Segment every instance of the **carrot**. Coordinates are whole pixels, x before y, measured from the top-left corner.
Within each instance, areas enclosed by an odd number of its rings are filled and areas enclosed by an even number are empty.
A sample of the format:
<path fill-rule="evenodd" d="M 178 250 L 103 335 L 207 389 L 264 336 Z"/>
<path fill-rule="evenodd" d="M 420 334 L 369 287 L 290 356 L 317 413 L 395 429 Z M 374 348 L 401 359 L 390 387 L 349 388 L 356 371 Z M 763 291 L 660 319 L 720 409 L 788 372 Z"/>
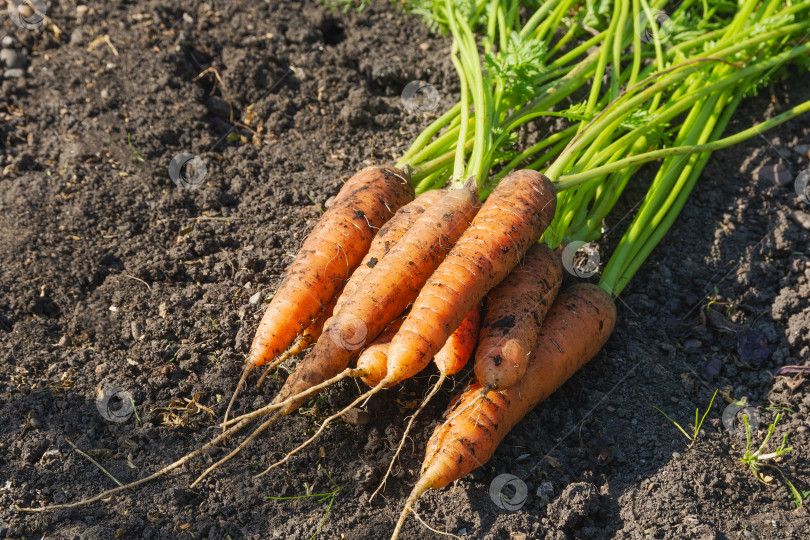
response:
<path fill-rule="evenodd" d="M 550 181 L 542 174 L 529 170 L 520 170 L 512 173 L 502 180 L 491 194 L 476 217 L 443 262 L 421 290 L 412 307 L 408 317 L 390 344 L 388 354 L 388 372 L 383 386 L 390 386 L 410 377 L 422 370 L 443 345 L 449 336 L 459 325 L 462 319 L 492 288 L 503 280 L 519 262 L 553 219 L 556 206 L 556 196 Z"/>
<path fill-rule="evenodd" d="M 553 186 L 545 176 L 535 171 L 521 170 L 512 172 L 497 185 L 471 223 L 419 291 L 408 316 L 388 346 L 388 358 L 385 378 L 341 411 L 327 418 L 313 436 L 264 471 L 259 476 L 278 466 L 315 440 L 330 422 L 372 395 L 415 375 L 425 367 L 476 304 L 515 267 L 549 224 L 555 213 L 556 198 Z M 376 302 L 377 284 L 365 289 L 367 282 L 356 293 L 365 302 Z M 352 339 L 356 338 L 356 328 L 345 323 L 346 333 Z M 296 394 L 313 385 L 309 381 L 296 385 Z M 347 315 L 347 323 L 351 321 L 349 306 L 340 315 Z M 315 385 L 326 378 L 317 374 Z M 382 261 L 389 260 L 394 251 Z M 330 375 L 338 371 L 329 369 Z"/>
<path fill-rule="evenodd" d="M 374 267 L 333 317 L 329 319 L 319 340 L 287 380 L 274 400 L 275 412 L 232 452 L 204 472 L 192 485 L 196 485 L 208 473 L 229 459 L 260 433 L 280 418 L 296 410 L 313 392 L 313 387 L 321 388 L 351 374 L 352 370 L 347 368 L 352 359 L 359 355 L 362 346 L 379 335 L 392 320 L 402 313 L 413 300 L 429 277 L 439 265 L 474 217 L 480 206 L 475 191 L 463 188 L 446 192 L 419 216 L 407 232 Z M 264 407 L 265 413 L 273 407 Z"/>
<path fill-rule="evenodd" d="M 414 200 L 401 208 L 397 212 L 386 224 L 382 226 L 373 240 L 369 249 L 359 266 L 355 269 L 337 301 L 335 313 L 339 312 L 351 296 L 368 276 L 376 265 L 404 235 L 427 208 L 431 206 L 447 193 L 446 190 L 433 190 L 422 194 Z"/>
<path fill-rule="evenodd" d="M 481 308 L 480 303 L 470 312 L 436 355 L 433 360 L 440 372 L 448 376 L 457 373 L 465 366 L 476 346 L 481 322 Z M 403 315 L 390 324 L 380 336 L 367 348 L 363 351 L 358 359 L 356 371 L 363 374 L 360 378 L 370 387 L 376 386 L 386 377 L 388 346 L 393 337 L 398 331 L 407 316 Z"/>
<path fill-rule="evenodd" d="M 377 230 L 389 220 L 397 209 L 413 200 L 413 189 L 402 171 L 385 167 L 371 167 L 359 172 L 345 184 L 332 206 L 328 209 L 307 238 L 289 268 L 272 301 L 268 306 L 255 336 L 247 361 L 256 366 L 265 364 L 284 351 L 301 331 L 305 329 L 337 292 L 344 281 L 360 263 L 369 248 Z"/>
<path fill-rule="evenodd" d="M 392 338 L 396 334 L 405 318 L 405 315 L 399 317 L 389 324 L 383 332 L 362 352 L 357 361 L 355 374 L 366 384 L 373 387 L 381 380 L 385 377 L 387 366 L 387 352 L 388 346 Z"/>
<path fill-rule="evenodd" d="M 437 354 L 433 360 L 440 372 L 439 378 L 408 422 L 396 451 L 391 460 L 389 466 L 378 487 L 371 495 L 369 503 L 384 486 L 389 475 L 416 418 L 442 385 L 447 377 L 456 373 L 464 367 L 472 355 L 477 343 L 481 324 L 481 305 L 477 304 L 465 318 L 460 325 Z M 374 386 L 379 383 L 380 378 Z"/>
<path fill-rule="evenodd" d="M 472 309 L 436 355 L 433 360 L 442 375 L 449 376 L 457 373 L 466 365 L 476 347 L 481 326 L 481 307 L 480 302 Z"/>
<path fill-rule="evenodd" d="M 279 365 L 283 363 L 288 359 L 302 352 L 310 347 L 315 343 L 322 333 L 325 322 L 331 317 L 334 311 L 340 295 L 343 292 L 338 292 L 326 306 L 313 322 L 307 327 L 293 344 L 281 355 L 267 366 L 265 370 L 257 382 L 257 387 L 261 387 L 264 381 L 271 372 Z"/>
<path fill-rule="evenodd" d="M 524 374 L 536 345 L 541 325 L 561 285 L 563 274 L 560 259 L 546 244 L 536 243 L 527 253 L 525 260 L 509 274 L 507 278 L 491 291 L 487 297 L 487 306 L 475 360 L 475 372 L 477 380 L 487 389 L 502 389 L 517 383 Z"/>
<path fill-rule="evenodd" d="M 563 384 L 575 372 L 597 354 L 610 336 L 616 322 L 616 308 L 609 294 L 597 286 L 589 284 L 577 284 L 562 292 L 552 306 L 542 327 L 537 347 L 524 377 L 516 384 L 504 390 L 489 392 L 476 409 L 436 428 L 428 443 L 420 477 L 409 496 L 392 536 L 392 540 L 396 539 L 411 508 L 420 495 L 429 489 L 440 489 L 487 462 L 500 442 L 529 411 Z M 480 400 L 481 385 L 477 382 L 454 403 L 455 410 L 466 408 L 468 402 Z"/>
<path fill-rule="evenodd" d="M 300 333 L 308 327 L 335 295 L 354 268 L 358 266 L 369 248 L 376 231 L 388 221 L 397 209 L 413 200 L 414 192 L 406 173 L 390 167 L 372 167 L 360 171 L 347 181 L 331 206 L 320 219 L 299 250 L 266 310 L 257 330 L 242 374 L 225 414 L 226 420 L 239 390 L 252 370 L 271 361 L 288 348 Z"/>
<path fill-rule="evenodd" d="M 480 398 L 484 398 L 491 389 L 500 390 L 513 385 L 524 375 L 536 345 L 542 323 L 562 283 L 562 265 L 558 254 L 543 244 L 535 244 L 528 252 L 523 263 L 512 271 L 507 278 L 492 290 L 487 297 L 487 311 L 479 340 L 475 363 L 476 378 L 482 386 Z M 476 405 L 476 401 L 470 401 L 465 409 L 457 409 L 447 422 Z"/>
<path fill-rule="evenodd" d="M 424 211 L 444 194 L 444 190 L 432 190 L 421 195 L 398 210 L 391 219 L 384 224 L 377 233 L 361 263 L 352 273 L 341 292 L 335 295 L 318 317 L 302 334 L 293 346 L 269 365 L 256 385 L 260 386 L 269 373 L 279 364 L 308 348 L 317 341 L 322 332 L 325 322 L 345 304 L 347 300 L 374 267 Z"/>
<path fill-rule="evenodd" d="M 385 376 L 387 365 L 387 348 L 391 339 L 396 333 L 404 320 L 405 316 L 403 315 L 391 322 L 379 336 L 367 347 L 363 350 L 359 357 L 355 368 L 348 368 L 335 377 L 309 388 L 304 392 L 281 402 L 274 402 L 260 409 L 225 421 L 220 426 L 225 427 L 235 424 L 245 419 L 252 419 L 262 415 L 279 409 L 291 404 L 293 400 L 309 397 L 326 387 L 346 377 L 359 378 L 365 382 L 382 380 Z"/>

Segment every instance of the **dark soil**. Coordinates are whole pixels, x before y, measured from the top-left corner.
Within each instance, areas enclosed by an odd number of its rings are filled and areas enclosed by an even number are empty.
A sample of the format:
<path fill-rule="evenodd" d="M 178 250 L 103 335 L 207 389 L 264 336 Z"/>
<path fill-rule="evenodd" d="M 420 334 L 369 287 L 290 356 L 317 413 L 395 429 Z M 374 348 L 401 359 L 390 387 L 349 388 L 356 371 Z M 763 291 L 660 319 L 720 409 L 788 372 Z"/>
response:
<path fill-rule="evenodd" d="M 366 164 L 390 162 L 428 122 L 402 109 L 399 93 L 414 78 L 432 83 L 447 106 L 455 101 L 454 73 L 447 59 L 448 42 L 383 3 L 358 14 L 327 14 L 316 2 L 287 2 L 112 0 L 81 9 L 66 0 L 46 2 L 50 19 L 40 30 L 22 30 L 3 16 L 1 29 L 25 60 L 24 76 L 0 80 L 0 537 L 73 538 L 308 538 L 325 517 L 329 500 L 268 498 L 332 491 L 326 472 L 340 488 L 320 533 L 321 538 L 383 538 L 390 532 L 419 468 L 425 441 L 455 391 L 449 383 L 422 415 L 383 497 L 367 502 L 393 451 L 413 402 L 424 394 L 431 372 L 368 402 L 369 423 L 338 424 L 283 468 L 256 480 L 252 475 L 304 439 L 323 417 L 357 396 L 358 386 L 346 381 L 282 422 L 194 490 L 187 486 L 225 447 L 158 482 L 81 509 L 25 515 L 13 507 L 70 502 L 112 487 L 114 482 L 70 446 L 69 439 L 124 483 L 144 476 L 206 441 L 219 430 L 203 406 L 221 417 L 264 306 L 259 300 L 271 294 L 319 211 L 345 178 Z M 776 463 L 799 491 L 810 490 L 810 391 L 800 375 L 773 376 L 779 366 L 810 363 L 810 260 L 805 215 L 810 210 L 790 186 L 779 186 L 765 172 L 779 163 L 795 175 L 810 163 L 793 150 L 810 142 L 810 117 L 803 117 L 742 145 L 714 154 L 678 223 L 622 296 L 618 328 L 602 353 L 514 429 L 488 464 L 447 489 L 425 494 L 418 507 L 421 517 L 437 529 L 472 538 L 810 538 L 807 508 L 796 509 L 777 470 L 763 468 L 773 485 L 762 484 L 740 461 L 746 441 L 725 428 L 720 417 L 730 400 L 746 397 L 759 424 L 753 435 L 760 442 L 777 412 L 766 407 L 786 407 L 773 440 L 788 432 L 793 450 Z M 744 104 L 729 132 L 762 120 L 810 97 L 805 74 L 772 86 Z M 508 512 L 493 504 L 487 486 L 501 472 L 524 478 L 530 496 L 520 511 Z M 137 412 L 124 422 L 109 421 L 96 406 L 98 387 L 117 386 L 132 396 Z M 172 157 L 183 152 L 200 156 L 207 168 L 203 186 L 175 186 L 167 172 Z M 695 408 L 705 409 L 715 389 L 722 389 L 693 447 L 651 404 L 690 429 Z M 237 406 L 241 412 L 268 402 L 283 381 L 283 372 L 259 391 L 252 384 Z M 439 539 L 410 517 L 402 537 Z M 619 235 L 609 230 L 605 246 Z"/>

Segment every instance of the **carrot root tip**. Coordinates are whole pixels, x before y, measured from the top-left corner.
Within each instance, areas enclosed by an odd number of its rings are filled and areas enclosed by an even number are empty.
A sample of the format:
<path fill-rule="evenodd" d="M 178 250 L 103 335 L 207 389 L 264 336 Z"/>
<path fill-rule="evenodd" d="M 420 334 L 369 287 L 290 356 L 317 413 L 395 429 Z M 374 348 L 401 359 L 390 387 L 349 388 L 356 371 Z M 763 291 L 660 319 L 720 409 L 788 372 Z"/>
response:
<path fill-rule="evenodd" d="M 251 362 L 247 363 L 239 380 L 237 384 L 233 394 L 229 402 L 224 415 L 223 424 L 227 423 L 228 418 L 231 410 L 242 387 L 245 383 L 249 375 L 253 370 L 256 366 Z"/>

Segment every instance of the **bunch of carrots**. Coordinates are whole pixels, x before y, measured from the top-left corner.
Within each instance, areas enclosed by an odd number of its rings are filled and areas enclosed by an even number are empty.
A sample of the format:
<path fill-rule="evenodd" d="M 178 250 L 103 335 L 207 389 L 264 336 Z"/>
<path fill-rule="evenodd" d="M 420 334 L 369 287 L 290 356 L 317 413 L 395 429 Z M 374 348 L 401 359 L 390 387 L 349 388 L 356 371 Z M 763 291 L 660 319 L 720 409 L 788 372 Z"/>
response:
<path fill-rule="evenodd" d="M 262 423 L 224 458 L 203 472 L 193 486 L 284 416 L 289 415 L 319 391 L 347 377 L 359 378 L 370 388 L 344 409 L 326 419 L 313 436 L 259 475 L 283 463 L 318 437 L 329 423 L 370 396 L 396 387 L 433 363 L 441 375 L 407 425 L 406 431 L 444 382 L 473 362 L 474 382 L 451 403 L 448 414 L 429 439 L 423 468 L 393 533 L 395 538 L 418 497 L 427 489 L 439 489 L 485 463 L 515 424 L 601 350 L 616 324 L 616 298 L 675 220 L 712 151 L 741 141 L 809 110 L 810 103 L 801 104 L 770 120 L 729 137 L 721 136 L 741 98 L 810 53 L 810 45 L 799 39 L 810 27 L 809 4 L 754 0 L 712 8 L 691 0 L 682 1 L 669 15 L 676 31 L 664 42 L 655 17 L 666 1 L 622 0 L 600 3 L 548 0 L 522 22 L 520 3 L 514 0 L 438 1 L 420 3 L 418 11 L 434 26 L 453 35 L 452 60 L 462 85 L 459 103 L 433 122 L 395 165 L 365 168 L 347 181 L 301 247 L 259 323 L 243 373 L 225 413 L 222 434 L 168 466 L 133 483 L 72 504 L 23 510 L 41 511 L 90 503 L 166 474 L 260 419 Z M 662 160 L 639 210 L 606 267 L 598 286 L 581 282 L 563 289 L 562 243 L 595 241 L 629 181 L 645 182 L 637 173 L 644 163 Z M 230 418 L 240 388 L 256 368 L 274 369 L 291 355 L 307 351 L 270 405 Z M 549 132 L 526 149 L 516 148 L 530 122 Z M 571 125 L 551 131 L 552 120 L 561 118 Z M 560 103 L 582 98 L 563 110 Z"/>

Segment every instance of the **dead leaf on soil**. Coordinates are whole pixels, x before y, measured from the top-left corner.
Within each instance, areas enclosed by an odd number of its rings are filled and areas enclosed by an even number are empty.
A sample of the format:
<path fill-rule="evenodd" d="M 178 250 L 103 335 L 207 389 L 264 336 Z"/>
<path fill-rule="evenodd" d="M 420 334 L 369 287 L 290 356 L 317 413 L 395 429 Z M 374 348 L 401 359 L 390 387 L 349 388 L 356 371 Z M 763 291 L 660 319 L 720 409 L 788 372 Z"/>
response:
<path fill-rule="evenodd" d="M 399 408 L 400 413 L 411 410 L 415 409 L 419 406 L 420 402 L 419 400 L 412 400 L 406 401 L 398 399 L 394 399 Z"/>
<path fill-rule="evenodd" d="M 708 325 L 717 330 L 729 333 L 735 333 L 741 331 L 742 327 L 733 323 L 720 313 L 713 309 L 708 309 L 706 312 L 706 318 Z"/>
<path fill-rule="evenodd" d="M 114 455 L 112 451 L 108 449 L 104 448 L 99 448 L 97 449 L 89 449 L 86 453 L 92 457 L 98 460 L 106 460 L 111 459 Z"/>
<path fill-rule="evenodd" d="M 113 44 L 108 34 L 104 34 L 95 38 L 88 46 L 87 51 L 91 52 L 99 46 L 105 44 L 109 47 L 115 57 L 120 56 L 117 50 Z"/>
<path fill-rule="evenodd" d="M 164 426 L 171 427 L 185 427 L 187 422 L 191 417 L 199 415 L 203 412 L 207 413 L 209 423 L 213 422 L 215 415 L 212 409 L 197 402 L 203 393 L 196 393 L 192 399 L 184 398 L 181 400 L 172 400 L 167 407 L 160 407 L 152 409 L 152 412 L 159 411 L 158 416 Z"/>

